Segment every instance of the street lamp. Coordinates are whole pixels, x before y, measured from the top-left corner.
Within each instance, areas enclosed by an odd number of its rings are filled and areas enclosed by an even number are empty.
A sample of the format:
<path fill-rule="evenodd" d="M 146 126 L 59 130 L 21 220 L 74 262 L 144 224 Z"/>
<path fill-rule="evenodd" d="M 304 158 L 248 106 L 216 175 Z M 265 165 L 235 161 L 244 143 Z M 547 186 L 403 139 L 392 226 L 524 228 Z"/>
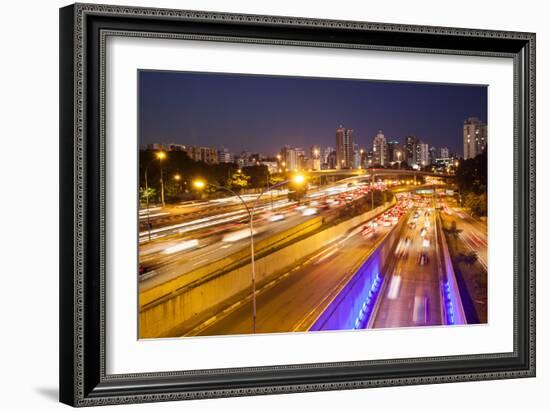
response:
<path fill-rule="evenodd" d="M 216 185 L 199 179 L 194 181 L 193 185 L 196 189 L 200 190 L 204 189 L 207 185 L 211 186 L 215 188 L 227 191 L 236 196 L 243 204 L 249 217 L 250 244 L 251 258 L 252 284 L 253 316 L 253 333 L 256 333 L 256 277 L 255 268 L 254 245 L 254 234 L 253 223 L 255 208 L 261 196 L 267 191 L 272 190 L 288 183 L 292 182 L 298 185 L 301 185 L 305 183 L 305 176 L 301 174 L 297 174 L 291 179 L 285 180 L 263 190 L 254 200 L 252 208 L 249 207 L 241 196 L 229 188 Z"/>
<path fill-rule="evenodd" d="M 180 182 L 181 180 L 181 175 L 179 174 L 175 174 L 173 177 L 173 179 L 177 182 L 178 182 L 177 193 L 179 196 L 181 188 Z"/>
<path fill-rule="evenodd" d="M 151 239 L 151 232 L 150 234 L 151 227 L 149 213 L 149 208 L 148 175 L 148 169 L 151 164 L 157 159 L 159 160 L 160 168 L 160 173 L 161 177 L 160 177 L 162 201 L 164 207 L 164 189 L 162 175 L 162 166 L 161 161 L 166 158 L 166 154 L 164 151 L 160 151 L 155 154 L 155 158 L 149 161 L 145 169 L 145 189 L 146 201 L 147 217 L 148 237 L 148 241 L 152 240 Z"/>
<path fill-rule="evenodd" d="M 162 160 L 166 158 L 166 153 L 162 151 L 160 151 L 157 155 L 157 156 L 159 160 L 160 174 L 161 194 L 161 199 L 162 207 L 165 207 L 164 188 L 163 174 L 162 165 Z"/>

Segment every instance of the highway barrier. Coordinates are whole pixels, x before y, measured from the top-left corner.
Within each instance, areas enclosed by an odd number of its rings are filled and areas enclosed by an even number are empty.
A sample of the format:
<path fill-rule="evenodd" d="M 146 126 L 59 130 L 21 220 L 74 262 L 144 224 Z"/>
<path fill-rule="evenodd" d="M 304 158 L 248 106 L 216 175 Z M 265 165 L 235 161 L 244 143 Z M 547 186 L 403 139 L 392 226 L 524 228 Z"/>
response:
<path fill-rule="evenodd" d="M 436 231 L 440 245 L 439 249 L 442 250 L 440 262 L 441 267 L 440 274 L 440 286 L 443 316 L 446 325 L 467 324 L 467 321 L 460 293 L 448 248 L 447 242 L 443 232 L 441 220 L 439 214 L 436 217 Z"/>
<path fill-rule="evenodd" d="M 242 264 L 242 258 L 250 258 L 248 249 L 242 251 L 243 255 L 233 255 L 223 261 L 218 261 L 146 291 L 140 293 L 140 338 L 150 338 L 183 335 L 192 327 L 239 300 L 249 295 L 251 286 L 251 263 Z M 275 279 L 313 254 L 350 230 L 392 207 L 396 201 L 394 197 L 391 201 L 368 212 L 321 231 L 316 230 L 323 224 L 321 219 L 311 219 L 308 226 L 294 228 L 294 240 L 309 232 L 318 231 L 308 237 L 297 240 L 281 248 L 276 247 L 289 237 L 282 234 L 263 240 L 263 255 L 255 261 L 257 287 Z M 227 269 L 228 265 L 237 261 L 241 264 L 234 269 Z M 272 253 L 266 254 L 267 249 L 274 249 Z"/>

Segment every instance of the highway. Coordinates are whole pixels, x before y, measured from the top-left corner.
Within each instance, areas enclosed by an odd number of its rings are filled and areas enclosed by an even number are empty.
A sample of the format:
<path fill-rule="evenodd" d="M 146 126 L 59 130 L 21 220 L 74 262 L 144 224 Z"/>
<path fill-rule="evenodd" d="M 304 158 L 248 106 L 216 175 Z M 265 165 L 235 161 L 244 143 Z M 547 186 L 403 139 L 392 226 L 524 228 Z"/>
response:
<path fill-rule="evenodd" d="M 316 253 L 304 262 L 265 284 L 258 284 L 257 297 L 256 333 L 265 333 L 306 331 L 339 293 L 385 237 L 401 219 L 407 218 L 390 256 L 384 263 L 383 284 L 370 319 L 364 326 L 368 328 L 387 328 L 442 325 L 446 322 L 442 304 L 441 259 L 443 255 L 436 240 L 436 213 L 440 212 L 461 221 L 461 226 L 468 227 L 461 232 L 480 253 L 480 262 L 486 257 L 486 238 L 481 224 L 458 209 L 454 210 L 443 200 L 439 200 L 437 211 L 435 198 L 402 192 L 397 195 L 399 204 L 382 215 L 353 229 L 346 234 L 322 244 Z M 231 207 L 220 207 L 207 201 L 188 205 L 193 211 L 186 213 L 183 222 L 161 226 L 168 235 L 140 244 L 140 265 L 148 269 L 140 275 L 140 291 L 148 290 L 173 278 L 179 277 L 250 246 L 250 235 L 246 210 L 234 203 Z M 284 197 L 260 203 L 255 213 L 254 236 L 256 242 L 292 228 L 313 218 L 326 217 L 340 208 L 357 200 L 370 198 L 371 185 L 339 182 L 310 192 L 299 204 Z M 239 301 L 229 301 L 212 317 L 192 322 L 182 336 L 248 334 L 253 332 L 252 297 L 250 293 Z M 194 226 L 198 228 L 188 231 L 181 228 Z M 203 227 L 204 222 L 213 223 Z M 198 211 L 197 218 L 191 218 Z M 230 197 L 231 204 L 236 200 Z"/>
<path fill-rule="evenodd" d="M 396 261 L 385 274 L 386 284 L 385 291 L 380 297 L 379 305 L 373 316 L 371 323 L 371 328 L 386 328 L 437 325 L 442 324 L 439 267 L 438 262 L 439 252 L 435 236 L 435 218 L 436 212 L 430 200 L 418 205 L 416 210 L 412 213 L 404 233 L 397 246 L 394 254 Z"/>
<path fill-rule="evenodd" d="M 140 245 L 140 289 L 145 290 L 230 255 L 250 245 L 248 222 L 248 214 L 241 204 L 241 208 L 221 209 L 209 202 L 199 208 L 201 213 L 198 219 L 190 219 L 190 215 L 185 215 L 184 221 L 157 228 L 153 235 L 161 233 L 162 237 L 154 238 L 151 242 L 143 241 Z M 339 182 L 313 191 L 299 204 L 284 197 L 263 202 L 255 209 L 254 234 L 255 243 L 314 218 L 332 213 L 350 202 L 367 195 L 370 191 L 370 187 Z M 140 231 L 141 239 L 146 240 L 147 231 Z M 225 199 L 232 204 L 236 201 L 234 196 Z M 212 210 L 210 214 L 205 214 L 204 209 Z M 191 206 L 196 210 L 198 206 L 196 203 Z M 218 204 L 220 200 L 213 200 L 214 204 Z M 159 209 L 153 211 L 159 213 Z"/>
<path fill-rule="evenodd" d="M 474 219 L 463 210 L 454 204 L 447 204 L 446 201 L 443 205 L 443 211 L 446 215 L 446 220 L 455 222 L 457 230 L 459 230 L 459 237 L 469 250 L 477 255 L 477 259 L 487 272 L 488 262 L 487 249 L 488 237 L 487 226 L 483 223 Z"/>
<path fill-rule="evenodd" d="M 359 227 L 323 249 L 304 264 L 287 273 L 278 281 L 259 290 L 257 294 L 257 333 L 305 331 L 304 327 L 308 319 L 314 319 L 353 274 L 358 267 L 368 256 L 377 244 L 395 225 L 387 227 L 380 223 L 375 229 L 375 235 L 366 234 L 362 231 L 366 224 Z M 235 309 L 226 315 L 215 319 L 206 326 L 192 332 L 191 335 L 214 335 L 247 334 L 252 332 L 252 300 L 249 298 Z"/>

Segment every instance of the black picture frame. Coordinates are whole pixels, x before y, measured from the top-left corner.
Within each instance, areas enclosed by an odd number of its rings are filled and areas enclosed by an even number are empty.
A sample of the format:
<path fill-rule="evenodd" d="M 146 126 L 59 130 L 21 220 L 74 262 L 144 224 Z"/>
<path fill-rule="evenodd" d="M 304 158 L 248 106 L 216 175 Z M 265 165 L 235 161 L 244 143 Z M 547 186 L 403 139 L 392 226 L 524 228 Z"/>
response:
<path fill-rule="evenodd" d="M 75 4 L 60 9 L 60 371 L 60 401 L 75 406 L 82 406 L 343 389 L 526 377 L 535 377 L 535 33 L 530 33 L 327 20 L 84 4 Z M 187 36 L 225 41 L 381 50 L 512 58 L 514 63 L 514 179 L 513 185 L 514 208 L 514 265 L 514 349 L 512 353 L 501 353 L 398 360 L 382 360 L 224 369 L 204 371 L 178 370 L 167 372 L 124 375 L 106 375 L 105 362 L 104 236 L 105 232 L 104 147 L 104 41 L 107 35 L 125 35 L 172 38 Z"/>

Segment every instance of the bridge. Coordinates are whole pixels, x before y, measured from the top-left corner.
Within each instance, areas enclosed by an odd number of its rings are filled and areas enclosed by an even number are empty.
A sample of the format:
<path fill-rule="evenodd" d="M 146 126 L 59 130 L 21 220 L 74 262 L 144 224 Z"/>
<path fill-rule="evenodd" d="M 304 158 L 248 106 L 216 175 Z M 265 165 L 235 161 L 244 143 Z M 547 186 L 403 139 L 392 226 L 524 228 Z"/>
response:
<path fill-rule="evenodd" d="M 408 175 L 412 177 L 417 176 L 424 176 L 444 178 L 455 178 L 454 175 L 406 169 L 391 169 L 369 168 L 367 169 L 342 169 L 320 170 L 310 171 L 307 173 L 311 176 L 319 177 L 324 176 L 335 176 L 358 177 L 370 177 L 374 174 L 376 176 L 387 176 Z"/>

